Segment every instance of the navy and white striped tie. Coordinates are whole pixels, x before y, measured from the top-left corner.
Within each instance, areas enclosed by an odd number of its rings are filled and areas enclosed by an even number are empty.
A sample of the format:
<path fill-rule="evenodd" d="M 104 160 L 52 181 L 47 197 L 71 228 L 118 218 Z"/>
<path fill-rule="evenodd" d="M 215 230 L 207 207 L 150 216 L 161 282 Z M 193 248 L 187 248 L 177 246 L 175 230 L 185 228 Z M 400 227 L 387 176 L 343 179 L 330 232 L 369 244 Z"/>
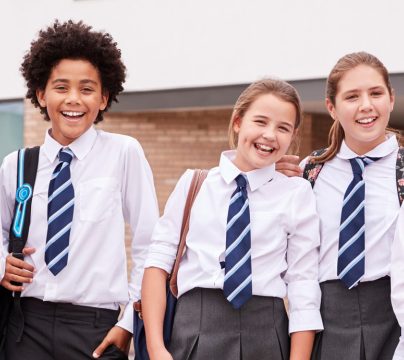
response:
<path fill-rule="evenodd" d="M 338 276 L 349 289 L 357 285 L 364 274 L 365 270 L 365 183 L 363 179 L 363 169 L 367 166 L 380 158 L 360 157 L 349 159 L 353 173 L 353 179 L 349 185 L 344 196 L 341 216 L 339 244 L 337 272 Z"/>
<path fill-rule="evenodd" d="M 224 294 L 228 301 L 237 309 L 241 307 L 252 295 L 251 247 L 250 220 L 249 204 L 247 194 L 247 180 L 242 174 L 236 177 L 237 187 L 231 198 L 228 213 L 227 223 L 226 242 L 225 261 Z"/>
<path fill-rule="evenodd" d="M 59 163 L 53 172 L 49 186 L 48 199 L 48 226 L 45 253 L 45 261 L 50 271 L 56 276 L 67 264 L 68 258 L 70 228 L 71 230 L 74 208 L 74 189 L 71 181 L 70 164 L 74 156 L 70 148 L 60 149 L 59 156 Z"/>

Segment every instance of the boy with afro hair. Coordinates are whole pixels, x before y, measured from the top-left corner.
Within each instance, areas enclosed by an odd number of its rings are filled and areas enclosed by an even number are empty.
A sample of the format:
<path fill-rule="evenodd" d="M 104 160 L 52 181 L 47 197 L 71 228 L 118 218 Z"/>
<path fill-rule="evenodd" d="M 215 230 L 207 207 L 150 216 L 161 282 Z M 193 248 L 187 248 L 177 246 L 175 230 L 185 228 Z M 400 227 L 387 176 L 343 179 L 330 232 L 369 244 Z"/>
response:
<path fill-rule="evenodd" d="M 4 241 L 0 253 L 0 273 L 1 285 L 12 291 L 21 291 L 21 304 L 24 320 L 11 311 L 7 329 L 6 354 L 8 359 L 52 360 L 101 358 L 106 359 L 126 359 L 133 325 L 133 302 L 139 298 L 143 264 L 152 230 L 158 215 L 157 203 L 151 170 L 139 143 L 131 137 L 96 130 L 93 125 L 103 119 L 103 114 L 123 89 L 125 70 L 120 51 L 109 34 L 95 31 L 81 22 L 70 21 L 63 23 L 56 21 L 53 25 L 41 31 L 24 58 L 21 69 L 28 88 L 27 96 L 51 124 L 40 149 L 37 175 L 32 200 L 31 225 L 24 253 L 24 260 L 20 260 L 6 253 L 15 200 L 17 165 L 17 151 L 4 158 L 0 173 L 0 195 L 2 226 Z M 128 285 L 124 235 L 125 221 L 130 225 L 132 233 L 131 253 L 133 265 L 131 280 Z M 118 322 L 120 306 L 123 314 Z M 12 285 L 19 281 L 23 286 Z"/>

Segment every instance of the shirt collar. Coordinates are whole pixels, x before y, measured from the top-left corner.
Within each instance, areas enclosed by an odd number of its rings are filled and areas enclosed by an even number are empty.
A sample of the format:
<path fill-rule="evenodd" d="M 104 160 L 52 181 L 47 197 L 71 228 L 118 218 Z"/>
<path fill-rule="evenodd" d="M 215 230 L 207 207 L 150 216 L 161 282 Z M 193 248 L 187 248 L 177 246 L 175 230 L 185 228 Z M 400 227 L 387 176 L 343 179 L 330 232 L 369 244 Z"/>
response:
<path fill-rule="evenodd" d="M 398 146 L 397 138 L 394 133 L 389 133 L 386 138 L 386 140 L 362 156 L 379 157 L 384 157 L 388 155 L 397 150 Z M 357 154 L 348 147 L 343 139 L 340 150 L 336 156 L 342 159 L 351 159 L 360 156 Z"/>
<path fill-rule="evenodd" d="M 95 142 L 97 136 L 97 132 L 92 125 L 87 131 L 74 141 L 68 146 L 73 152 L 75 156 L 78 160 L 82 160 L 89 152 L 93 146 Z M 50 134 L 51 130 L 47 130 L 43 147 L 44 153 L 51 163 L 54 162 L 60 150 L 63 146 L 56 141 Z"/>
<path fill-rule="evenodd" d="M 220 174 L 226 183 L 229 184 L 240 174 L 242 173 L 233 162 L 236 154 L 236 150 L 231 150 L 222 152 L 219 165 Z M 275 164 L 262 168 L 253 170 L 245 173 L 247 177 L 249 186 L 251 191 L 254 191 L 266 183 L 272 180 L 274 176 L 275 172 Z"/>

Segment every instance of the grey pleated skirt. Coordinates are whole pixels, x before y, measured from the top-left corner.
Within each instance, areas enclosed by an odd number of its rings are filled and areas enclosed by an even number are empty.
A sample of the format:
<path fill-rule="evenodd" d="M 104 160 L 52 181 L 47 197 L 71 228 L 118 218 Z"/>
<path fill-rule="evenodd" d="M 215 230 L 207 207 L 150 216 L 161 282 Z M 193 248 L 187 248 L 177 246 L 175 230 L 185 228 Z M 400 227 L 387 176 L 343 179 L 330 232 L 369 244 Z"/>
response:
<path fill-rule="evenodd" d="M 390 276 L 375 281 L 359 283 L 357 287 L 350 290 L 339 280 L 325 282 L 320 284 L 322 292 L 321 312 L 324 326 L 324 331 L 316 335 L 312 358 L 314 360 L 391 360 L 399 340 L 400 329 L 392 308 L 390 294 Z"/>
<path fill-rule="evenodd" d="M 175 360 L 266 360 L 288 360 L 290 344 L 288 333 L 288 320 L 283 300 L 279 298 L 254 296 L 240 309 L 236 310 L 230 305 L 224 297 L 222 290 L 195 288 L 180 297 L 177 304 L 172 337 L 169 350 Z"/>

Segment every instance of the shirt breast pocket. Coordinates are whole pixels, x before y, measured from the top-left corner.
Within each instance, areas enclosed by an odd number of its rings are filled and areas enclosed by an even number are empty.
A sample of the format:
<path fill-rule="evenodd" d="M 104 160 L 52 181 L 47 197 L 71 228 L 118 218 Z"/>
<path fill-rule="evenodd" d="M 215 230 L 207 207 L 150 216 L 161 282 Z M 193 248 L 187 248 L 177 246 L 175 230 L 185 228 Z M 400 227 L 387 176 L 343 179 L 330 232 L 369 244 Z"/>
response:
<path fill-rule="evenodd" d="M 79 187 L 80 195 L 79 194 L 80 202 L 80 219 L 83 221 L 97 222 L 109 218 L 116 210 L 120 202 L 120 193 L 118 181 L 114 178 L 97 178 L 80 183 Z"/>

